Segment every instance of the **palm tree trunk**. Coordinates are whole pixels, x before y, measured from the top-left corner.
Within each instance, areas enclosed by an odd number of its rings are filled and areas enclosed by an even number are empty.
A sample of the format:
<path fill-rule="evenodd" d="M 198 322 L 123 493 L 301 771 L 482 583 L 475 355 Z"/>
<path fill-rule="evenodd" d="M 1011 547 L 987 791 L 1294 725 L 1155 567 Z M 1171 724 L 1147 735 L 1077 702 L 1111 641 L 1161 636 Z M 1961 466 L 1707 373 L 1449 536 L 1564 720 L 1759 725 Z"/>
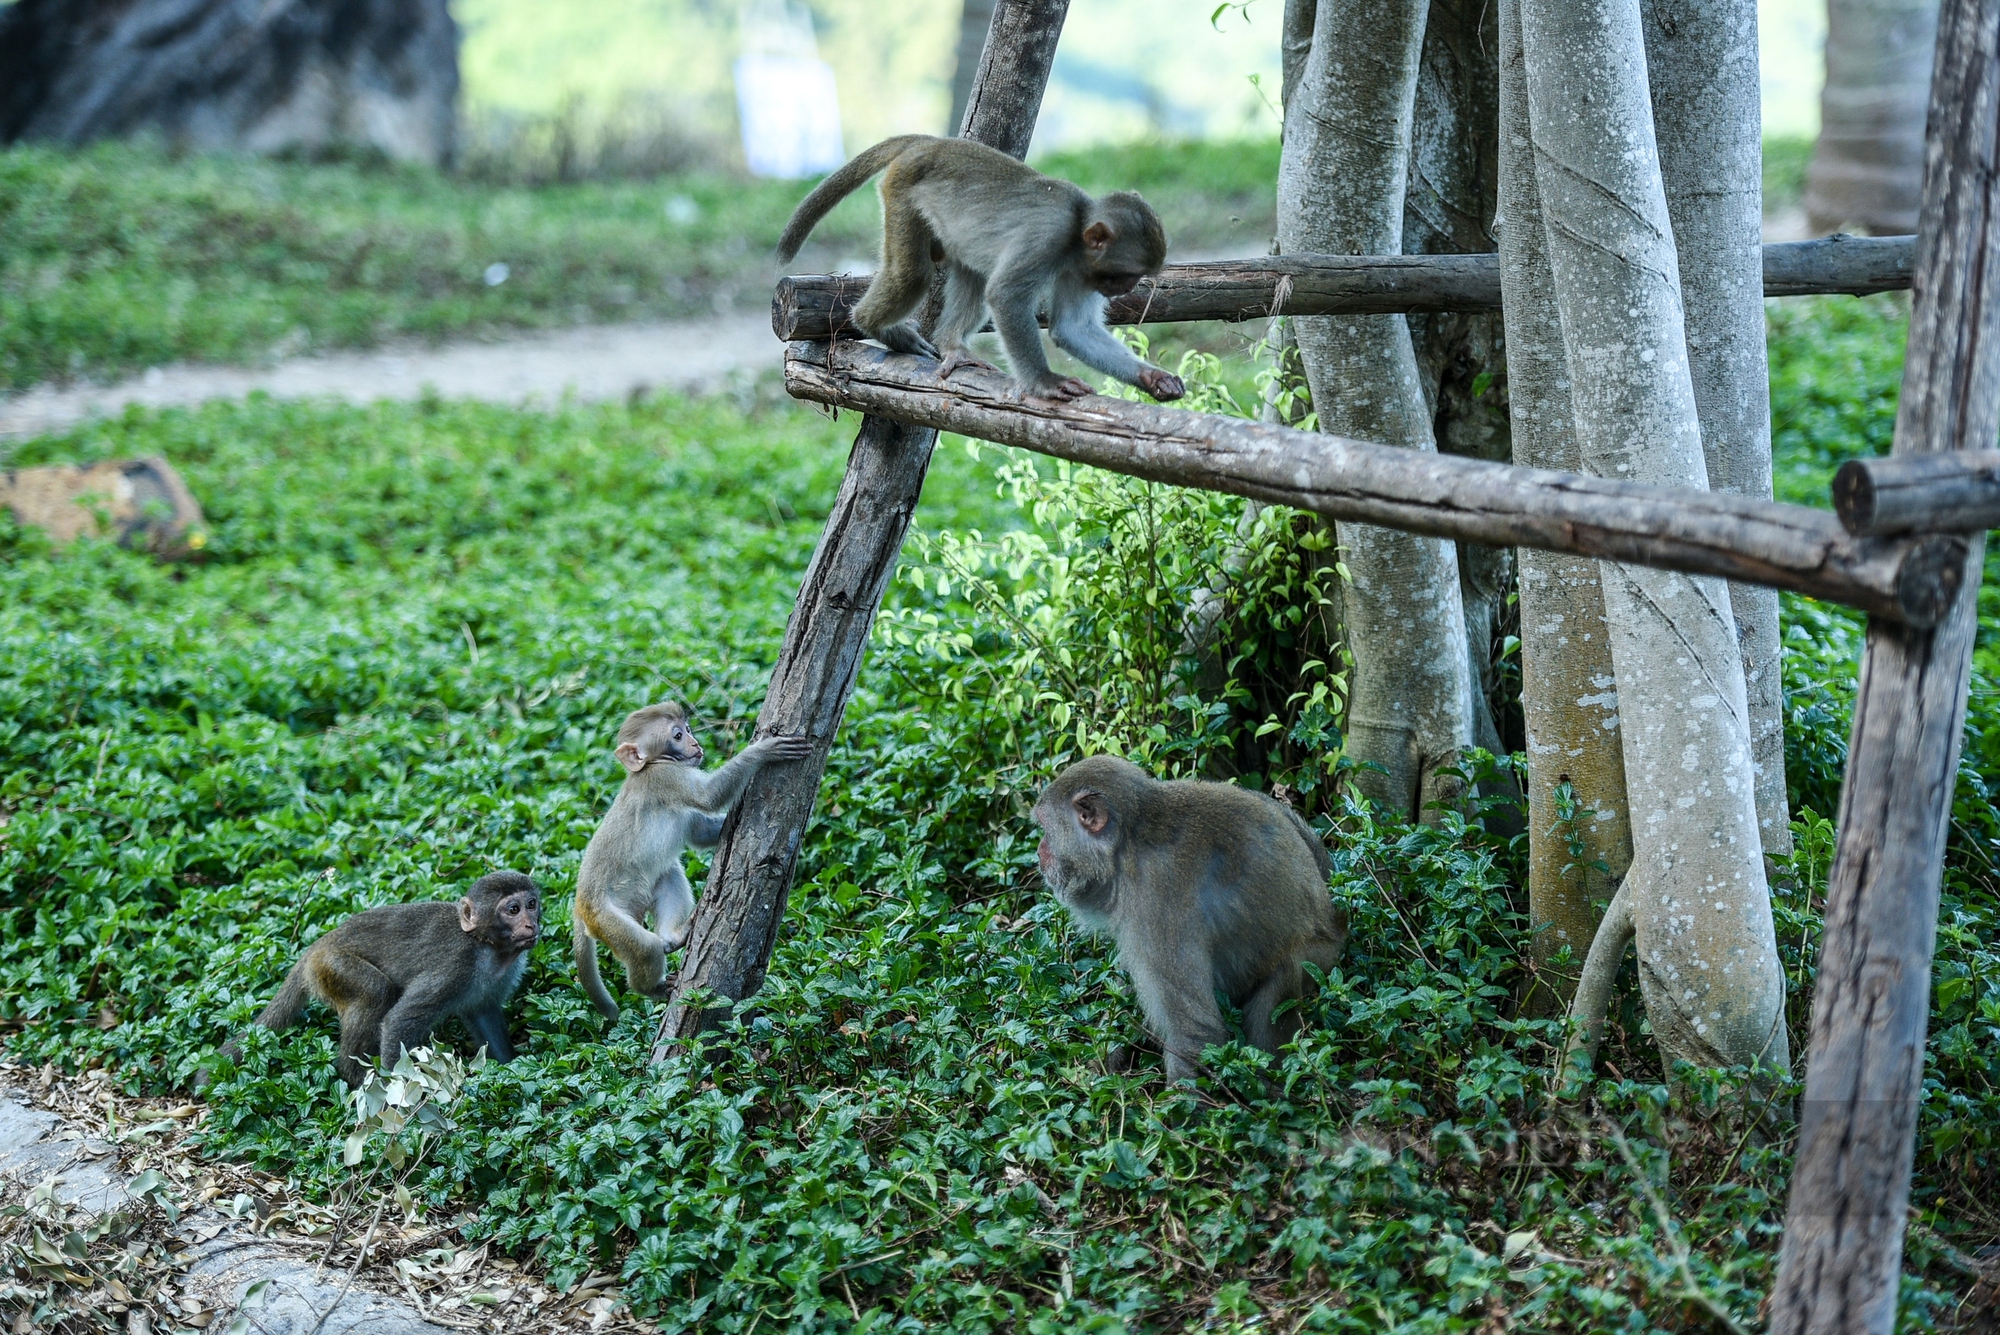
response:
<path fill-rule="evenodd" d="M 1617 683 L 1635 870 L 1627 886 L 1646 1010 L 1664 1056 L 1710 1066 L 1788 1063 L 1783 990 L 1759 839 L 1745 678 L 1725 583 L 1605 562 L 1600 574 Z M 1572 415 L 1585 472 L 1660 485 L 1705 487 L 1708 479 L 1684 325 L 1680 272 L 1659 158 L 1649 89 L 1640 0 L 1520 0 L 1520 26 L 1534 163 L 1566 352 Z"/>
<path fill-rule="evenodd" d="M 1523 709 L 1528 761 L 1529 851 L 1528 884 L 1533 956 L 1540 986 L 1525 1000 L 1531 1012 L 1547 1013 L 1569 1003 L 1597 929 L 1596 902 L 1610 899 L 1633 860 L 1617 692 L 1598 560 L 1524 548 L 1518 553 Z M 1531 144 L 1526 78 L 1517 0 L 1500 4 L 1500 240 L 1514 463 L 1566 472 L 1583 472 L 1571 408 L 1569 376 Z"/>
<path fill-rule="evenodd" d="M 1709 483 L 1713 489 L 1769 499 L 1772 495 L 1769 385 L 1761 275 L 1761 113 L 1755 0 L 1644 0 L 1647 58 L 1666 199 L 1680 270 L 1690 368 Z M 1779 602 L 1776 590 L 1736 583 L 1729 590 L 1744 671 L 1759 830 L 1764 854 L 1773 859 L 1787 857 L 1792 847 L 1784 768 Z"/>

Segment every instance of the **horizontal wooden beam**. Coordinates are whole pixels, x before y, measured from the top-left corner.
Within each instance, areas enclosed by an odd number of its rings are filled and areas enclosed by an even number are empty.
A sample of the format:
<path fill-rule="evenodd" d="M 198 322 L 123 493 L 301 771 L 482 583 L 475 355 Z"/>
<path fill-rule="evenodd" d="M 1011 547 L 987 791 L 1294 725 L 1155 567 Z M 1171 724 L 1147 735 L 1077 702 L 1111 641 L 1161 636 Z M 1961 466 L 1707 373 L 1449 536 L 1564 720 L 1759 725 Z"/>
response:
<path fill-rule="evenodd" d="M 2000 526 L 2000 449 L 1863 458 L 1846 461 L 1836 473 L 1832 487 L 1834 509 L 1848 531 L 1857 535 L 1879 536 L 1916 531 L 1982 531 Z"/>
<path fill-rule="evenodd" d="M 1653 487 L 1374 444 L 1254 422 L 1099 396 L 1071 402 L 1016 398 L 1005 375 L 968 369 L 940 382 L 935 360 L 891 353 L 867 343 L 795 341 L 784 363 L 787 391 L 795 397 L 955 432 L 1161 482 L 1230 493 L 1319 513 L 1437 536 L 1569 552 L 1777 587 L 1854 606 L 1916 627 L 1935 625 L 1957 594 L 1968 545 L 1960 536 L 1854 537 L 1827 511 L 1711 492 Z"/>
<path fill-rule="evenodd" d="M 1498 309 L 1502 298 L 1497 254 L 1358 256 L 1298 255 L 1171 265 L 1127 295 L 1110 301 L 1106 318 L 1115 325 L 1211 320 L 1234 322 L 1265 318 L 1273 314 L 1314 315 Z M 1766 244 L 1763 248 L 1765 295 L 1864 294 L 1909 288 L 1914 237 L 1861 238 L 1842 235 L 1810 241 Z M 852 334 L 851 309 L 869 284 L 869 275 L 781 277 L 773 301 L 773 329 L 780 341 L 825 340 L 837 329 Z"/>

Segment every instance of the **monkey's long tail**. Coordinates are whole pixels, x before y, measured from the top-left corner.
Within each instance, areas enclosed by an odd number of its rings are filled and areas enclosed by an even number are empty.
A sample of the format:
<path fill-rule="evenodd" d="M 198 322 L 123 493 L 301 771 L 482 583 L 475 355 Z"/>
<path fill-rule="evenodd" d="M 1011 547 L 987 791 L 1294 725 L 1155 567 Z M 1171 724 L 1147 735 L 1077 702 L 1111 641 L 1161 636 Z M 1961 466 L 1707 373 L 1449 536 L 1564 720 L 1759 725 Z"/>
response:
<path fill-rule="evenodd" d="M 255 1019 L 254 1023 L 275 1031 L 288 1027 L 299 1018 L 311 998 L 307 977 L 306 958 L 301 958 L 288 973 L 276 996 Z"/>
<path fill-rule="evenodd" d="M 573 953 L 580 985 L 600 1013 L 613 1022 L 619 1018 L 621 1011 L 602 981 L 598 966 L 596 941 L 580 920 L 573 918 Z"/>
<path fill-rule="evenodd" d="M 777 247 L 779 262 L 790 263 L 812 230 L 841 199 L 858 188 L 916 143 L 931 140 L 934 136 L 913 134 L 889 138 L 863 151 L 828 176 L 801 202 L 788 222 Z"/>
<path fill-rule="evenodd" d="M 303 957 L 288 973 L 278 993 L 252 1023 L 275 1031 L 284 1029 L 296 1021 L 311 998 L 306 976 L 306 962 Z M 232 1064 L 242 1061 L 242 1048 L 232 1039 L 223 1044 L 219 1051 Z M 196 1093 L 203 1093 L 212 1081 L 212 1071 L 202 1069 L 194 1078 L 193 1087 Z"/>

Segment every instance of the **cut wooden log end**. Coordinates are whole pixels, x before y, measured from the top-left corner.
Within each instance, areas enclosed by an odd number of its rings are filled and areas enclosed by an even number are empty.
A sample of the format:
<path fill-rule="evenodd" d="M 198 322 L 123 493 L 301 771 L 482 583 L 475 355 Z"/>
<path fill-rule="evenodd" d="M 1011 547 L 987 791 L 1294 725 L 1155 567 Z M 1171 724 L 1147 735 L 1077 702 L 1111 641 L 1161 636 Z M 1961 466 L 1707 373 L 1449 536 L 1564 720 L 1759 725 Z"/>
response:
<path fill-rule="evenodd" d="M 787 349 L 786 385 L 795 397 L 1010 445 L 1156 481 L 1230 493 L 1322 514 L 1454 539 L 1567 552 L 1793 590 L 1919 627 L 1937 624 L 1957 593 L 1967 543 L 1953 534 L 1902 538 L 1854 537 L 1827 511 L 1714 492 L 1654 487 L 1394 447 L 1100 396 L 1067 402 L 1017 398 L 1006 376 L 967 369 L 942 382 L 932 359 L 893 354 L 871 344 L 795 342 Z"/>
<path fill-rule="evenodd" d="M 1945 534 L 1927 534 L 1910 539 L 1902 557 L 1897 576 L 1896 595 L 1906 624 L 1920 629 L 1937 626 L 1949 613 L 1961 587 L 1969 545 L 1964 537 Z"/>
<path fill-rule="evenodd" d="M 208 539 L 202 510 L 176 471 L 164 458 L 156 456 L 84 466 L 60 465 L 27 468 L 0 473 L 0 502 L 20 525 L 43 530 L 59 546 L 85 536 L 108 538 L 127 548 L 146 551 L 166 560 L 196 559 L 206 550 Z"/>
<path fill-rule="evenodd" d="M 1499 309 L 1502 300 L 1499 264 L 1496 254 L 1380 256 L 1293 255 L 1173 265 L 1107 305 L 1107 323 L 1121 325 L 1211 320 L 1238 322 L 1283 314 L 1299 316 Z M 1914 237 L 1865 238 L 1837 236 L 1808 241 L 1764 245 L 1765 295 L 1864 294 L 1909 288 L 1914 252 Z M 868 275 L 787 276 L 779 279 L 773 301 L 772 328 L 780 341 L 819 340 L 855 333 L 850 313 L 871 280 Z"/>
<path fill-rule="evenodd" d="M 1832 486 L 1833 507 L 1850 534 L 1879 536 L 1911 532 L 1976 532 L 2000 526 L 2000 449 L 1866 458 L 1846 461 L 1836 473 Z"/>

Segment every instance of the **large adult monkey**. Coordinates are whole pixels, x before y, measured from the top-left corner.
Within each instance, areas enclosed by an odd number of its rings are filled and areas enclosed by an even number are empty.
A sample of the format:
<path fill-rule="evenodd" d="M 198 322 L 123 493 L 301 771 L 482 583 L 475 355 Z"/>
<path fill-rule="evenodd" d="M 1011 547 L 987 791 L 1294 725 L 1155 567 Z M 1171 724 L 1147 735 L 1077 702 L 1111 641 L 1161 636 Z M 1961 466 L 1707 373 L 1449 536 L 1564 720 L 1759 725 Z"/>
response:
<path fill-rule="evenodd" d="M 1305 995 L 1309 982 L 1302 965 L 1332 968 L 1345 946 L 1347 919 L 1328 894 L 1329 858 L 1323 845 L 1294 810 L 1266 795 L 1222 783 L 1155 780 L 1126 760 L 1100 754 L 1069 766 L 1045 788 L 1032 813 L 1044 833 L 1037 852 L 1042 875 L 1058 899 L 1087 930 L 1112 937 L 1153 1035 L 1162 1043 L 1169 1078 L 1177 1080 L 1198 1073 L 1202 1048 L 1230 1037 L 1214 995 L 1219 990 L 1242 1009 L 1246 1039 L 1273 1053 L 1298 1030 L 1296 1013 L 1278 1009 Z"/>
<path fill-rule="evenodd" d="M 856 327 L 895 351 L 944 358 L 943 377 L 963 366 L 983 365 L 966 351 L 963 340 L 983 323 L 989 304 L 1018 386 L 1024 395 L 1071 400 L 1094 392 L 1082 380 L 1055 374 L 1043 353 L 1036 313 L 1046 309 L 1054 342 L 1080 360 L 1161 400 L 1179 399 L 1186 391 L 1181 379 L 1141 359 L 1103 327 L 1106 297 L 1126 294 L 1166 262 L 1167 237 L 1155 212 L 1134 192 L 1115 192 L 1097 200 L 1069 182 L 1047 177 L 1005 153 L 970 140 L 907 135 L 879 142 L 831 174 L 798 205 L 777 248 L 780 261 L 790 261 L 820 218 L 875 173 L 882 172 L 883 244 L 881 266 L 851 316 Z M 929 296 L 934 262 L 946 269 L 944 306 L 931 340 L 909 319 Z"/>

